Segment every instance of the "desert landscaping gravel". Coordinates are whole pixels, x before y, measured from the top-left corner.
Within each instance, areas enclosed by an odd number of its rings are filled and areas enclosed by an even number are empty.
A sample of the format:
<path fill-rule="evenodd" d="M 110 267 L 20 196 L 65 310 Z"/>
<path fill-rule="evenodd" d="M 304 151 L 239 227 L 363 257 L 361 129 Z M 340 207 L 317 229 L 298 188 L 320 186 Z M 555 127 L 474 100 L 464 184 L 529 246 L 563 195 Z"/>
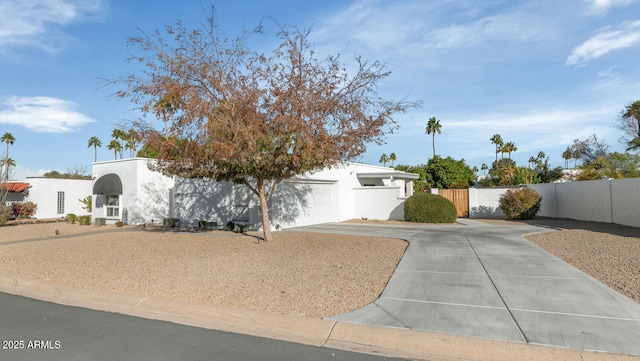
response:
<path fill-rule="evenodd" d="M 252 236 L 220 231 L 200 232 L 177 232 L 129 226 L 119 228 L 113 225 L 98 227 L 57 222 L 40 224 L 25 224 L 0 227 L 0 274 L 41 280 L 66 286 L 104 290 L 133 295 L 146 296 L 319 318 L 345 313 L 368 304 L 380 295 L 408 244 L 399 239 L 329 234 L 274 232 L 274 242 L 265 243 Z M 530 222 L 558 231 L 530 235 L 525 238 L 640 303 L 640 229 L 601 223 L 548 219 L 536 219 Z M 501 220 L 486 221 L 503 225 L 517 225 L 523 223 Z"/>
<path fill-rule="evenodd" d="M 214 304 L 246 309 L 319 318 L 347 312 L 365 306 L 377 298 L 384 288 L 408 244 L 398 239 L 326 234 L 276 232 L 272 242 L 259 242 L 257 237 L 221 231 L 199 232 L 143 231 L 135 227 L 118 228 L 112 225 L 100 227 L 61 223 L 0 226 L 0 274 L 36 279 L 67 286 L 112 291 L 126 294 L 164 298 L 204 304 Z"/>

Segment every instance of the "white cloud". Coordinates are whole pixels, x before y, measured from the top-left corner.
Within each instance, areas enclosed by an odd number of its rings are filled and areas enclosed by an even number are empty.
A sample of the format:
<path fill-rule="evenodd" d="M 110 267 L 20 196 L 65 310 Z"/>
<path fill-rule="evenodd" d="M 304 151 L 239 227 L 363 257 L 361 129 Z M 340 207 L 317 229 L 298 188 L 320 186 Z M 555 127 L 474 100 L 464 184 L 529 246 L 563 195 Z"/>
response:
<path fill-rule="evenodd" d="M 53 97 L 20 97 L 12 96 L 3 103 L 9 108 L 1 111 L 0 112 L 0 124 L 10 124 L 24 127 L 34 132 L 47 133 L 62 133 L 74 131 L 86 124 L 94 122 L 93 119 L 74 110 L 76 103 Z"/>
<path fill-rule="evenodd" d="M 621 7 L 627 6 L 632 4 L 636 0 L 586 0 L 590 4 L 587 10 L 587 14 L 599 15 L 605 13 L 611 8 L 620 6 Z"/>
<path fill-rule="evenodd" d="M 591 121 L 599 119 L 603 116 L 611 113 L 613 109 L 598 109 L 590 110 L 559 110 L 535 111 L 530 110 L 528 114 L 487 114 L 471 119 L 455 120 L 447 123 L 447 127 L 452 128 L 458 128 L 482 130 L 485 129 L 499 129 L 504 132 L 521 132 L 538 131 L 541 129 L 547 129 L 554 132 L 563 131 L 558 127 L 566 127 L 566 130 L 573 129 Z"/>
<path fill-rule="evenodd" d="M 0 4 L 0 46 L 17 45 L 24 45 L 35 46 L 50 51 L 54 51 L 59 40 L 65 37 L 59 32 L 59 27 L 79 21 L 89 16 L 98 15 L 103 11 L 104 7 L 101 0 L 3 0 Z"/>
<path fill-rule="evenodd" d="M 357 52 L 372 51 L 381 54 L 383 58 L 390 57 L 402 59 L 405 64 L 407 59 L 420 59 L 425 62 L 424 49 L 452 49 L 482 46 L 492 42 L 519 42 L 546 41 L 556 37 L 557 27 L 547 15 L 536 13 L 527 6 L 508 7 L 501 13 L 487 16 L 489 4 L 442 1 L 419 1 L 385 2 L 377 0 L 358 0 L 351 5 L 322 20 L 314 30 L 314 38 L 322 44 L 333 44 L 348 45 L 355 48 Z"/>
<path fill-rule="evenodd" d="M 640 20 L 632 22 L 626 22 L 621 25 L 619 29 L 606 28 L 574 49 L 565 62 L 568 65 L 582 65 L 590 60 L 599 58 L 604 55 L 613 51 L 630 47 L 640 42 Z"/>
<path fill-rule="evenodd" d="M 536 41 L 548 39 L 552 36 L 552 27 L 542 19 L 536 17 L 531 14 L 511 13 L 506 13 L 482 18 L 472 22 L 437 29 L 430 32 L 425 35 L 426 45 L 438 48 L 450 48 L 471 46 L 475 46 L 490 40 L 499 40 Z M 513 30 L 518 28 L 518 32 Z"/>

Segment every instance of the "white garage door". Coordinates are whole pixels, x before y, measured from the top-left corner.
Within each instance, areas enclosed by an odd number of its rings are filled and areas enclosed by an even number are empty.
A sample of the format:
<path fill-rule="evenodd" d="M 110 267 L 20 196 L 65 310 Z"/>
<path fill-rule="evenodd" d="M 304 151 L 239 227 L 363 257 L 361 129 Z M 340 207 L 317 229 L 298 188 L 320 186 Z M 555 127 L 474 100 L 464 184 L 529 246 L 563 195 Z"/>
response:
<path fill-rule="evenodd" d="M 335 182 L 288 182 L 282 184 L 280 189 L 274 197 L 274 201 L 271 205 L 270 209 L 272 226 L 280 225 L 283 228 L 297 227 L 300 226 L 333 222 L 336 220 L 335 213 Z"/>

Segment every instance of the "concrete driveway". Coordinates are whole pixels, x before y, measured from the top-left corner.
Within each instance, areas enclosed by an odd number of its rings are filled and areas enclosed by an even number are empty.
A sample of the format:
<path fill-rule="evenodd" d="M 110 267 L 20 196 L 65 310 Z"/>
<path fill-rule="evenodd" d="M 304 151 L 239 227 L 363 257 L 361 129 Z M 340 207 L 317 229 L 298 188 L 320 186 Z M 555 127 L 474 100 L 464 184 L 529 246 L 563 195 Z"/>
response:
<path fill-rule="evenodd" d="M 633 355 L 640 355 L 640 305 L 566 263 L 523 238 L 522 235 L 549 230 L 538 226 L 497 226 L 460 218 L 458 225 L 429 226 L 400 226 L 352 224 L 329 224 L 303 227 L 304 231 L 355 234 L 403 238 L 411 243 L 379 299 L 359 310 L 330 318 L 332 320 L 475 337 Z"/>

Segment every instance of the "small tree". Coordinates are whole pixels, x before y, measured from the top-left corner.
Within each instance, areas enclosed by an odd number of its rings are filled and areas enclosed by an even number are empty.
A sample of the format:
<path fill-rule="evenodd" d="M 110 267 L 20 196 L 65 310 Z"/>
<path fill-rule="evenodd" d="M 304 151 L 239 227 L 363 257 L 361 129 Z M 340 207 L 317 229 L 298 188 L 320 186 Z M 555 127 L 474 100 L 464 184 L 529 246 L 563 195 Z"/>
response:
<path fill-rule="evenodd" d="M 271 54 L 255 53 L 246 47 L 247 38 L 265 32 L 263 25 L 232 40 L 222 35 L 214 17 L 211 13 L 202 27 L 192 30 L 180 23 L 149 35 L 142 33 L 129 41 L 141 53 L 132 56 L 131 61 L 140 63 L 144 71 L 114 82 L 127 85 L 118 95 L 139 105 L 144 114 L 156 115 L 158 99 L 172 99 L 175 124 L 168 135 L 147 125 L 139 126 L 148 148 L 157 150 L 157 161 L 154 168 L 166 174 L 190 178 L 211 178 L 245 185 L 258 197 L 265 240 L 272 240 L 266 201 L 283 180 L 353 159 L 364 152 L 368 143 L 382 144 L 385 135 L 397 128 L 392 116 L 419 104 L 402 101 L 392 101 L 380 98 L 376 92 L 378 83 L 390 75 L 387 65 L 380 62 L 368 63 L 357 57 L 354 71 L 347 71 L 337 55 L 319 61 L 309 45 L 309 31 L 279 27 L 278 38 L 280 43 Z"/>
<path fill-rule="evenodd" d="M 86 210 L 89 213 L 93 212 L 92 211 L 92 195 L 89 195 L 82 199 L 79 199 L 80 202 L 84 204 L 84 205 L 82 208 Z"/>
<path fill-rule="evenodd" d="M 464 159 L 458 160 L 451 158 L 452 157 L 443 158 L 436 156 L 429 161 L 426 167 L 426 182 L 437 188 L 443 189 L 456 188 L 467 188 L 474 184 L 475 180 L 475 174 L 471 168 L 466 164 Z"/>

